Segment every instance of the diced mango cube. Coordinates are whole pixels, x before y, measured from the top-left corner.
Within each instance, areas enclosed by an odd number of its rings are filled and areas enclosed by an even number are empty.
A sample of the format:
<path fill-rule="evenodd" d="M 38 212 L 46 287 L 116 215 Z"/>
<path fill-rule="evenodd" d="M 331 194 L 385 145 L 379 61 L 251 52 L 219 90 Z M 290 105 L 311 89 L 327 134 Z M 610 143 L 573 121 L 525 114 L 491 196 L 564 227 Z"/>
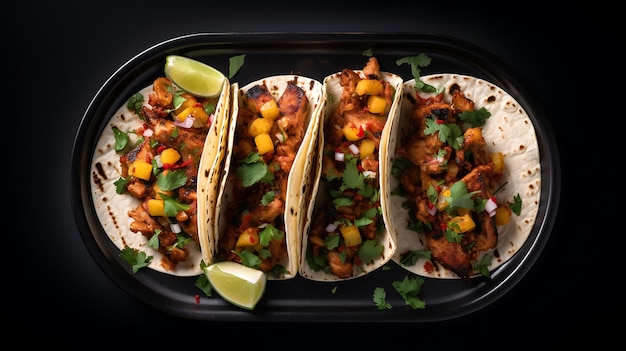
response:
<path fill-rule="evenodd" d="M 376 142 L 370 139 L 363 139 L 359 145 L 359 149 L 360 159 L 364 159 L 373 154 L 376 148 Z"/>
<path fill-rule="evenodd" d="M 499 175 L 503 174 L 504 168 L 504 156 L 501 152 L 497 152 L 495 153 L 490 155 L 490 159 L 494 164 L 494 172 L 495 174 Z"/>
<path fill-rule="evenodd" d="M 453 229 L 458 233 L 463 233 L 474 229 L 476 225 L 472 218 L 471 218 L 470 214 L 463 214 L 465 215 L 458 216 L 451 219 L 448 223 L 448 227 Z"/>
<path fill-rule="evenodd" d="M 443 211 L 449 205 L 445 198 L 451 196 L 451 192 L 449 188 L 446 188 L 439 193 L 437 202 L 436 206 L 438 210 L 439 211 Z"/>
<path fill-rule="evenodd" d="M 363 129 L 362 126 L 355 126 L 354 124 L 350 123 L 351 124 L 346 124 L 342 129 L 345 136 L 347 140 L 352 141 L 356 141 L 362 139 L 365 134 Z"/>
<path fill-rule="evenodd" d="M 379 80 L 373 79 L 361 79 L 357 84 L 355 90 L 357 94 L 361 96 L 364 95 L 380 95 L 383 91 L 383 84 Z"/>
<path fill-rule="evenodd" d="M 259 153 L 260 154 L 264 154 L 266 153 L 274 150 L 274 145 L 272 140 L 269 134 L 265 133 L 263 133 L 258 135 L 254 138 L 257 149 Z"/>
<path fill-rule="evenodd" d="M 152 164 L 142 160 L 136 160 L 129 166 L 129 175 L 145 180 L 150 180 L 152 172 Z"/>
<path fill-rule="evenodd" d="M 168 148 L 164 150 L 163 150 L 160 155 L 161 162 L 164 164 L 173 164 L 180 160 L 181 156 L 179 152 L 176 149 L 172 148 Z"/>
<path fill-rule="evenodd" d="M 164 200 L 160 199 L 149 199 L 148 202 L 148 211 L 151 216 L 165 216 L 164 205 Z"/>
<path fill-rule="evenodd" d="M 193 96 L 189 94 L 185 95 L 186 100 L 177 108 L 174 111 L 174 115 L 178 115 L 187 108 L 195 106 L 197 102 L 196 98 Z"/>
<path fill-rule="evenodd" d="M 368 98 L 367 102 L 367 106 L 370 113 L 379 114 L 384 113 L 386 110 L 387 103 L 385 98 L 381 96 L 376 95 L 372 95 Z"/>
<path fill-rule="evenodd" d="M 236 243 L 236 250 L 239 250 L 247 248 L 253 248 L 258 252 L 262 247 L 258 234 L 253 230 L 247 230 L 242 233 L 238 236 Z"/>
<path fill-rule="evenodd" d="M 272 120 L 276 119 L 280 116 L 280 112 L 276 102 L 274 101 L 276 100 L 269 100 L 260 107 L 260 111 L 259 111 L 264 118 L 268 118 Z"/>
<path fill-rule="evenodd" d="M 362 241 L 362 239 L 358 227 L 354 225 L 348 225 L 340 228 L 340 231 L 343 237 L 345 244 L 347 247 L 359 245 Z"/>
<path fill-rule="evenodd" d="M 249 134 L 253 137 L 255 137 L 260 134 L 267 134 L 270 132 L 273 125 L 273 120 L 266 118 L 257 118 L 253 120 L 248 129 Z"/>
<path fill-rule="evenodd" d="M 496 208 L 495 219 L 496 226 L 499 226 L 504 225 L 508 223 L 511 217 L 511 211 L 508 207 L 500 206 Z"/>

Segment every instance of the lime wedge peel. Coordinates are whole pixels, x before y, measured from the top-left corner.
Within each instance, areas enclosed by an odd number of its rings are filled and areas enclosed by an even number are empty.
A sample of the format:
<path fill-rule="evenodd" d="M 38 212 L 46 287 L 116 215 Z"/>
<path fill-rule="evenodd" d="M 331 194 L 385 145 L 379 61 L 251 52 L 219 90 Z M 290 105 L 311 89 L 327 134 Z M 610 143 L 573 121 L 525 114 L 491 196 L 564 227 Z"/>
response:
<path fill-rule="evenodd" d="M 164 70 L 165 75 L 177 86 L 181 89 L 193 95 L 200 97 L 214 97 L 219 95 L 222 90 L 226 79 L 225 75 L 218 70 L 204 63 L 187 57 L 176 55 L 168 55 L 166 59 Z"/>
<path fill-rule="evenodd" d="M 267 276 L 265 272 L 230 261 L 219 261 L 210 265 L 205 268 L 205 273 L 214 290 L 226 301 L 236 306 L 249 310 L 253 310 L 261 299 L 265 291 Z"/>

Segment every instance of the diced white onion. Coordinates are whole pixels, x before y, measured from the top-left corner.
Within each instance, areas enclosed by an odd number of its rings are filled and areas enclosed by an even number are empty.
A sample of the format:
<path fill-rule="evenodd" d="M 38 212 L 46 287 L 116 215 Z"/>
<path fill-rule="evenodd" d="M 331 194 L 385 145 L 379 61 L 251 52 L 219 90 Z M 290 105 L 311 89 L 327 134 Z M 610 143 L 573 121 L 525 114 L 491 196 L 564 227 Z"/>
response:
<path fill-rule="evenodd" d="M 344 153 L 340 152 L 335 152 L 335 160 L 338 161 L 343 162 L 345 160 L 345 156 Z"/>
<path fill-rule="evenodd" d="M 331 232 L 335 231 L 337 227 L 337 225 L 333 223 L 331 223 L 327 225 L 325 230 L 330 233 Z"/>
<path fill-rule="evenodd" d="M 144 130 L 143 135 L 143 136 L 147 137 L 151 137 L 154 133 L 155 132 L 151 129 L 148 128 Z"/>
<path fill-rule="evenodd" d="M 491 212 L 495 212 L 495 210 L 497 207 L 497 203 L 495 202 L 490 198 L 485 204 L 485 211 L 487 211 L 491 216 Z"/>
<path fill-rule="evenodd" d="M 267 223 L 262 223 L 256 227 L 259 228 L 261 229 L 264 228 L 269 224 Z"/>
<path fill-rule="evenodd" d="M 280 142 L 284 142 L 284 135 L 280 132 L 279 132 L 275 134 L 276 139 Z"/>
<path fill-rule="evenodd" d="M 170 227 L 172 231 L 173 232 L 177 234 L 181 232 L 182 230 L 180 224 L 176 223 L 172 223 L 171 222 Z"/>
<path fill-rule="evenodd" d="M 360 151 L 357 145 L 353 144 L 352 143 L 349 147 L 350 151 L 354 154 L 355 154 L 355 155 L 359 153 Z"/>
<path fill-rule="evenodd" d="M 160 155 L 156 155 L 154 158 L 157 166 L 158 168 L 162 168 L 163 167 L 163 163 L 162 163 Z"/>
<path fill-rule="evenodd" d="M 437 212 L 437 207 L 433 204 L 429 204 L 428 209 L 429 214 L 431 215 L 435 215 Z"/>
<path fill-rule="evenodd" d="M 372 171 L 367 171 L 367 170 L 363 172 L 363 175 L 366 177 L 374 179 L 376 177 L 377 173 Z"/>

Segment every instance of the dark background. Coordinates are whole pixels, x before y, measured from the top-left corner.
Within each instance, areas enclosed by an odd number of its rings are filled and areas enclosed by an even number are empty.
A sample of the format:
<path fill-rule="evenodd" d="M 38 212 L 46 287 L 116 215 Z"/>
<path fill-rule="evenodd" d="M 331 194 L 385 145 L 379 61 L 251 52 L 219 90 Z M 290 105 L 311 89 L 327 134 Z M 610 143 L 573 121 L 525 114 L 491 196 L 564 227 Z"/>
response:
<path fill-rule="evenodd" d="M 623 271 L 610 263 L 616 252 L 607 238 L 597 215 L 590 215 L 601 205 L 603 188 L 593 185 L 590 168 L 574 162 L 587 150 L 580 149 L 589 140 L 581 118 L 586 102 L 575 94 L 586 93 L 584 76 L 603 64 L 597 55 L 591 68 L 581 57 L 597 53 L 592 42 L 583 40 L 582 16 L 572 7 L 566 16 L 560 11 L 498 2 L 482 4 L 430 4 L 391 2 L 376 4 L 354 3 L 346 7 L 331 3 L 233 3 L 215 5 L 205 1 L 118 3 L 112 0 L 78 5 L 12 3 L 5 11 L 15 22 L 2 22 L 4 69 L 3 99 L 5 108 L 2 144 L 5 154 L 11 155 L 1 174 L 8 191 L 4 208 L 10 208 L 3 231 L 5 259 L 5 324 L 23 344 L 37 339 L 72 344 L 81 338 L 95 345 L 125 341 L 147 344 L 192 345 L 207 347 L 218 341 L 237 347 L 304 345 L 323 348 L 335 347 L 337 340 L 347 344 L 388 345 L 392 342 L 423 349 L 437 347 L 503 348 L 513 346 L 556 346 L 583 340 L 599 347 L 616 328 L 606 320 L 620 317 L 625 304 L 605 273 Z M 287 323 L 204 322 L 169 316 L 131 297 L 106 276 L 83 245 L 70 207 L 69 180 L 73 141 L 83 114 L 100 87 L 121 65 L 145 49 L 176 36 L 199 32 L 245 32 L 275 31 L 420 32 L 449 35 L 480 46 L 500 58 L 537 97 L 536 103 L 545 110 L 561 156 L 561 196 L 557 219 L 549 241 L 536 265 L 512 291 L 485 309 L 457 320 L 428 324 L 378 323 L 374 320 L 348 324 L 326 322 L 317 324 Z"/>

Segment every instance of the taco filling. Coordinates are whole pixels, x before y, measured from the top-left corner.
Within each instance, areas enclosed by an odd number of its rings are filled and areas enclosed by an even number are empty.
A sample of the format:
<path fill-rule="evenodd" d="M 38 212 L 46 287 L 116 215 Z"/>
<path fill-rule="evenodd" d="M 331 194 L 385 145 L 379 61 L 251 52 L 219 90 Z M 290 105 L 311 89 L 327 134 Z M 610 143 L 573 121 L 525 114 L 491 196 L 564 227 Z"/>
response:
<path fill-rule="evenodd" d="M 131 97 L 126 106 L 120 109 L 103 132 L 94 160 L 93 180 L 95 205 L 105 230 L 111 239 L 122 251 L 121 256 L 130 262 L 134 261 L 133 255 L 145 254 L 145 262 L 133 262 L 133 268 L 148 266 L 159 271 L 175 275 L 196 275 L 200 273 L 200 250 L 199 226 L 202 225 L 198 191 L 199 185 L 198 174 L 207 136 L 213 124 L 220 97 L 200 98 L 180 90 L 166 76 L 154 79 L 152 87 L 147 87 Z"/>
<path fill-rule="evenodd" d="M 381 239 L 386 234 L 381 207 L 380 161 L 381 142 L 384 138 L 384 128 L 396 104 L 396 91 L 401 84 L 395 86 L 382 77 L 376 57 L 371 57 L 361 73 L 345 68 L 329 80 L 338 80 L 338 92 L 327 85 L 328 99 L 338 99 L 336 106 L 332 106 L 325 115 L 322 128 L 323 138 L 321 172 L 318 197 L 315 203 L 315 210 L 306 241 L 306 260 L 310 269 L 316 272 L 324 272 L 339 279 L 346 279 L 362 275 L 370 267 L 376 266 L 373 262 L 381 262 L 386 248 Z M 304 276 L 311 277 L 312 272 L 303 272 Z"/>
<path fill-rule="evenodd" d="M 398 235 L 400 256 L 395 259 L 405 267 L 413 265 L 420 254 L 429 259 L 415 272 L 436 276 L 438 265 L 451 272 L 459 278 L 466 279 L 478 274 L 488 276 L 492 260 L 501 261 L 507 257 L 498 257 L 500 253 L 508 255 L 512 252 L 498 251 L 499 228 L 505 228 L 515 213 L 519 216 L 522 202 L 519 180 L 510 177 L 513 167 L 524 166 L 515 154 L 505 155 L 505 148 L 499 146 L 511 129 L 508 124 L 525 115 L 511 104 L 504 107 L 511 111 L 501 111 L 499 95 L 494 89 L 485 97 L 468 88 L 474 98 L 494 105 L 477 107 L 474 101 L 465 94 L 460 85 L 476 80 L 461 77 L 445 86 L 447 92 L 426 95 L 410 94 L 405 95 L 406 104 L 413 107 L 405 112 L 401 136 L 396 147 L 392 173 L 398 183 L 394 193 L 405 197 L 402 207 L 409 212 L 403 225 L 398 214 L 394 214 L 395 226 L 401 225 L 410 231 L 401 230 Z M 505 163 L 505 157 L 521 163 L 515 166 Z M 491 121 L 492 111 L 497 112 L 497 121 Z M 487 123 L 491 123 L 488 134 L 482 129 Z M 421 247 L 408 245 L 412 241 L 422 243 Z M 529 178 L 534 178 L 536 170 L 528 171 Z M 418 237 L 415 232 L 420 233 L 419 239 L 406 239 L 411 236 Z M 496 140 L 494 135 L 499 131 L 502 135 Z M 537 204 L 529 203 L 526 207 L 533 208 Z M 492 129 L 497 123 L 501 123 L 499 128 Z M 439 80 L 448 81 L 441 75 Z M 524 151 L 525 145 L 521 144 L 520 149 Z M 530 189 L 539 185 L 532 183 Z M 511 248 L 514 242 L 511 238 Z"/>
<path fill-rule="evenodd" d="M 289 199 L 289 179 L 299 152 L 303 143 L 313 107 L 307 96 L 307 92 L 294 80 L 285 83 L 284 89 L 276 99 L 268 85 L 273 84 L 269 78 L 252 85 L 246 91 L 239 94 L 238 107 L 234 128 L 232 152 L 226 184 L 229 198 L 222 198 L 222 217 L 219 222 L 226 225 L 220 228 L 217 244 L 216 259 L 234 261 L 270 273 L 271 277 L 293 276 L 295 272 L 288 262 L 298 256 L 288 246 L 294 244 L 287 228 L 285 209 Z"/>

